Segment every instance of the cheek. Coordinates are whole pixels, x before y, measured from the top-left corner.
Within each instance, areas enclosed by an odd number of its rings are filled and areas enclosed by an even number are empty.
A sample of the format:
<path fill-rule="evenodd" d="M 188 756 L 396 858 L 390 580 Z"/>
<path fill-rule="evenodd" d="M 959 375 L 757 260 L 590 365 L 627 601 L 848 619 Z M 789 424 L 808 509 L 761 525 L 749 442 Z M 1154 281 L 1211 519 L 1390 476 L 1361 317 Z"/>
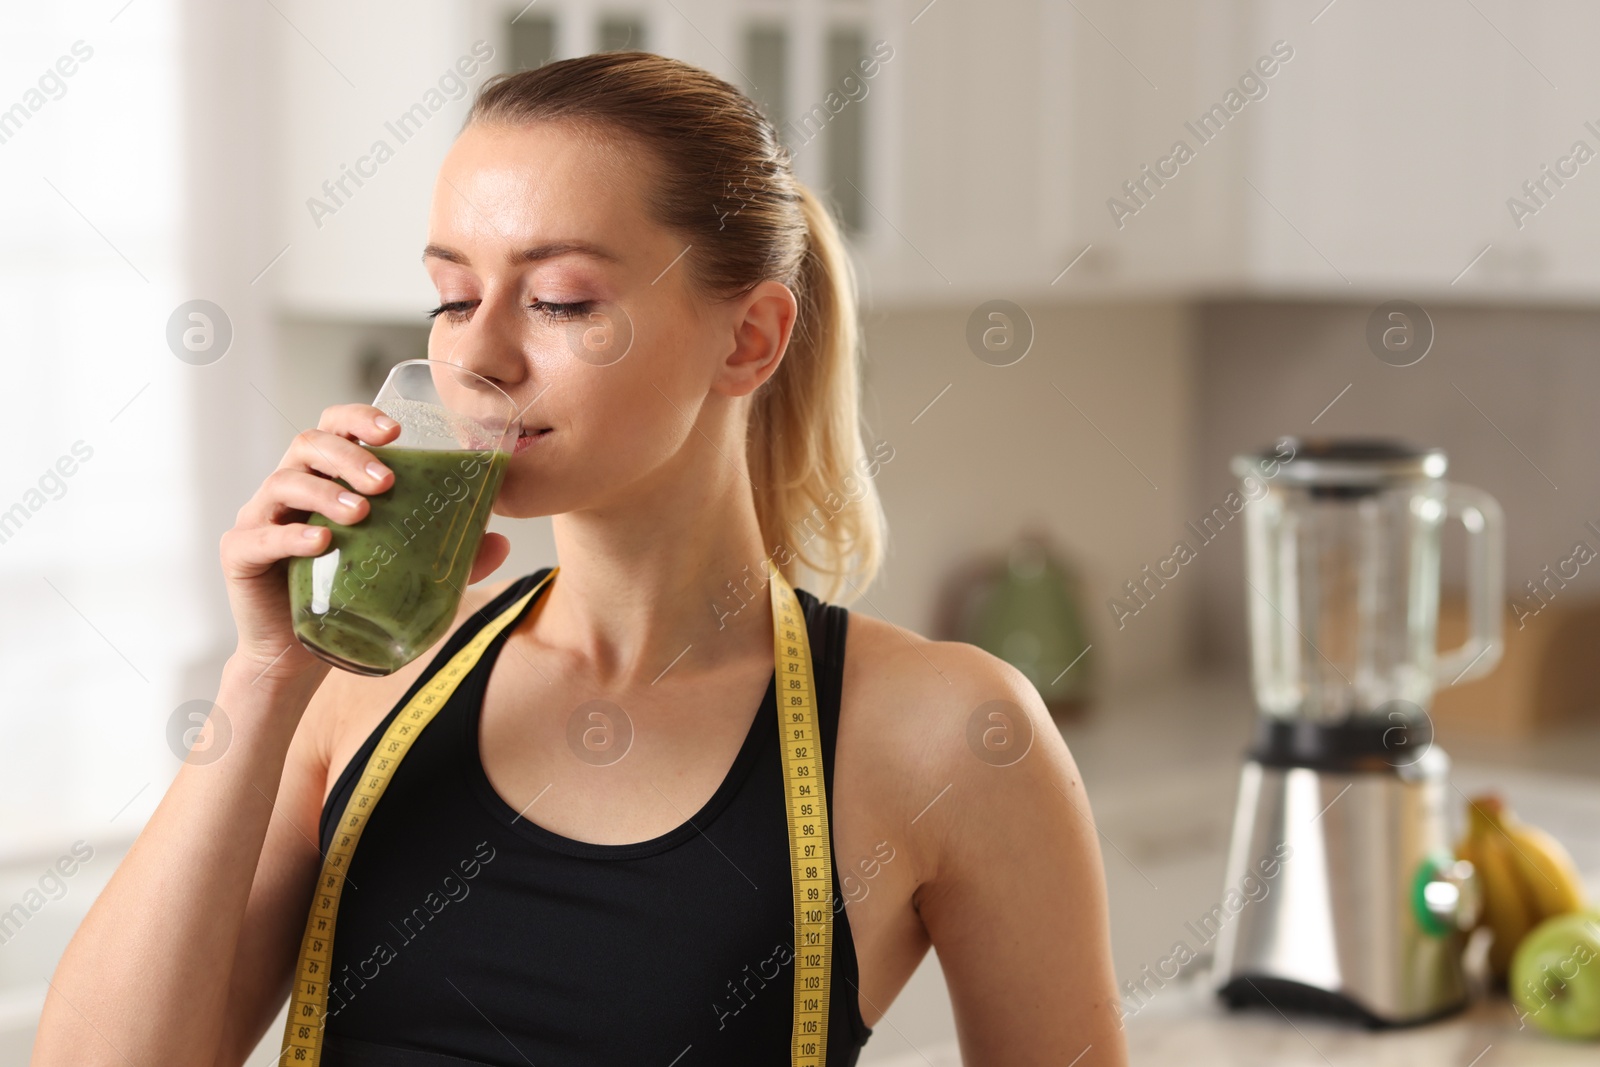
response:
<path fill-rule="evenodd" d="M 689 420 L 703 399 L 685 396 L 681 387 L 641 359 L 634 363 L 637 350 L 616 366 L 594 367 L 570 359 L 544 377 L 545 398 L 530 411 L 530 422 L 540 408 L 558 433 L 513 458 L 496 512 L 516 518 L 555 513 L 588 506 L 637 484 L 697 442 L 706 447 Z"/>
<path fill-rule="evenodd" d="M 529 410 L 528 422 L 543 417 L 559 431 L 546 444 L 538 444 L 513 459 L 495 512 L 510 517 L 531 517 L 587 507 L 630 489 L 682 456 L 697 465 L 707 458 L 685 455 L 698 449 L 707 452 L 711 462 L 723 463 L 694 425 L 707 406 L 726 399 L 710 392 L 716 340 L 693 318 L 640 307 L 628 316 L 632 337 L 627 353 L 614 363 L 591 362 L 564 346 L 557 351 L 540 344 L 524 348 L 530 374 L 545 398 Z M 584 325 L 576 319 L 565 327 L 578 332 Z"/>

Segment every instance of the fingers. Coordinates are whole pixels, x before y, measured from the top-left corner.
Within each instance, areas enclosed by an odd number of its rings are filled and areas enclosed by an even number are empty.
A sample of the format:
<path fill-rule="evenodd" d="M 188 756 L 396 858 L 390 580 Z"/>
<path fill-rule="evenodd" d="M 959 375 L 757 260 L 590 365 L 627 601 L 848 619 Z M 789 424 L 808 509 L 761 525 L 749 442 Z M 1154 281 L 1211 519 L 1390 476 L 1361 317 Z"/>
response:
<path fill-rule="evenodd" d="M 262 575 L 284 558 L 321 555 L 331 542 L 331 531 L 324 526 L 285 520 L 316 514 L 342 526 L 357 523 L 368 515 L 371 507 L 364 495 L 386 491 L 392 486 L 393 472 L 362 444 L 378 446 L 398 438 L 400 426 L 372 404 L 343 404 L 324 409 L 317 427 L 297 434 L 280 463 L 240 511 L 235 526 L 221 537 L 220 552 L 224 573 L 228 578 L 250 578 Z"/>
<path fill-rule="evenodd" d="M 330 406 L 323 411 L 317 427 L 297 434 L 281 466 L 296 466 L 332 477 L 342 478 L 359 491 L 379 492 L 388 474 L 387 470 L 357 439 L 370 445 L 381 445 L 393 440 L 400 432 L 399 424 L 371 404 L 345 404 Z M 370 472 L 368 464 L 377 464 Z"/>
<path fill-rule="evenodd" d="M 352 403 L 328 406 L 322 413 L 317 429 L 330 433 L 360 439 L 369 443 L 378 444 L 387 442 L 398 430 L 398 424 L 373 405 Z"/>
<path fill-rule="evenodd" d="M 385 491 L 392 485 L 392 472 L 375 455 L 351 438 L 358 436 L 369 444 L 378 445 L 396 438 L 400 426 L 372 405 L 348 404 L 325 408 L 318 427 L 298 432 L 276 470 L 239 512 L 236 521 L 246 526 L 280 521 L 290 511 L 322 511 L 322 507 L 294 502 L 306 499 L 306 483 L 301 480 L 283 476 L 283 472 L 312 473 L 325 479 L 340 479 L 357 492 L 369 494 Z M 330 485 L 325 495 L 315 499 L 333 501 L 341 487 Z M 341 512 L 323 511 L 339 522 Z M 292 500 L 285 492 L 298 493 Z"/>
<path fill-rule="evenodd" d="M 239 579 L 256 577 L 266 572 L 281 559 L 294 556 L 315 556 L 324 551 L 331 533 L 327 528 L 303 523 L 257 525 L 245 527 L 236 526 L 223 534 L 220 545 L 222 568 L 226 578 Z"/>
<path fill-rule="evenodd" d="M 387 467 L 365 447 L 337 434 L 319 429 L 307 429 L 296 435 L 280 466 L 318 471 L 326 476 L 344 478 L 354 489 L 371 492 L 378 491 L 388 474 Z"/>
<path fill-rule="evenodd" d="M 337 482 L 313 473 L 287 468 L 280 468 L 269 475 L 262 488 L 263 499 L 271 503 L 272 510 L 268 517 L 268 522 L 280 522 L 292 514 L 298 517 L 298 513 L 319 513 L 330 520 L 343 525 L 353 525 L 367 516 L 371 505 L 365 496 L 349 491 Z"/>

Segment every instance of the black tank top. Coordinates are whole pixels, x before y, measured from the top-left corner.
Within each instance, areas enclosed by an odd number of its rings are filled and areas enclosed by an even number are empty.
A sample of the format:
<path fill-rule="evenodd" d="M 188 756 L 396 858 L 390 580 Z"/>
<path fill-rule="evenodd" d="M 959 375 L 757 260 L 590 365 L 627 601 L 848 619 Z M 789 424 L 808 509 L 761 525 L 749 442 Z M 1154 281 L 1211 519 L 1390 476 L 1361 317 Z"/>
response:
<path fill-rule="evenodd" d="M 537 596 L 486 647 L 479 661 L 418 738 L 395 773 L 359 841 L 338 908 L 322 1067 L 507 1067 L 788 1065 L 793 1014 L 793 905 L 774 675 L 730 770 L 710 800 L 687 821 L 649 841 L 618 845 L 581 842 L 549 831 L 520 814 L 494 791 L 479 759 L 478 726 L 487 677 L 504 642 L 537 602 Z M 832 772 L 848 612 L 797 588 L 812 646 L 829 823 L 832 827 Z M 354 784 L 391 719 L 474 634 L 549 574 L 549 567 L 519 579 L 461 625 L 345 768 L 322 810 L 320 841 L 325 856 Z M 859 1011 L 857 961 L 836 863 L 834 933 L 826 1065 L 852 1067 L 871 1032 Z M 764 598 L 747 610 L 767 610 Z"/>

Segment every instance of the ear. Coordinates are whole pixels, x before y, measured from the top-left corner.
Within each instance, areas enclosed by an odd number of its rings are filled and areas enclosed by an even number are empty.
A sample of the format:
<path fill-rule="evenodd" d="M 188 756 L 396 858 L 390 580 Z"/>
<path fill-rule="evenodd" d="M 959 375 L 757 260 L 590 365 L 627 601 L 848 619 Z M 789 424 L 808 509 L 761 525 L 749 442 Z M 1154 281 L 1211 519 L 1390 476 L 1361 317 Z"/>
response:
<path fill-rule="evenodd" d="M 714 391 L 733 397 L 748 395 L 757 389 L 774 374 L 785 352 L 798 315 L 798 302 L 789 288 L 778 282 L 769 280 L 760 283 L 748 293 L 730 306 L 734 336 L 732 349 L 719 365 L 713 384 Z"/>

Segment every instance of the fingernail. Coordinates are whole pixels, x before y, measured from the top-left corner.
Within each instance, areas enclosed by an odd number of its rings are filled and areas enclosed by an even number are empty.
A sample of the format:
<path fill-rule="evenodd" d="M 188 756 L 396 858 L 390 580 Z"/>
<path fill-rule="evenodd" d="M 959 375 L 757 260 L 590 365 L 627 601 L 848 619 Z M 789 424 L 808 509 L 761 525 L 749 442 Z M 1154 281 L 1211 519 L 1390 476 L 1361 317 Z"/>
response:
<path fill-rule="evenodd" d="M 366 464 L 366 471 L 375 479 L 381 480 L 387 472 L 386 468 L 375 462 Z"/>
<path fill-rule="evenodd" d="M 347 492 L 340 492 L 338 495 L 338 500 L 347 507 L 355 508 L 361 503 L 361 498 L 354 494 Z"/>
<path fill-rule="evenodd" d="M 314 540 L 320 536 L 320 527 L 308 526 L 302 532 L 304 537 L 309 540 Z"/>
<path fill-rule="evenodd" d="M 398 425 L 396 421 L 386 416 L 379 415 L 374 419 L 375 423 L 381 430 L 389 430 Z"/>

